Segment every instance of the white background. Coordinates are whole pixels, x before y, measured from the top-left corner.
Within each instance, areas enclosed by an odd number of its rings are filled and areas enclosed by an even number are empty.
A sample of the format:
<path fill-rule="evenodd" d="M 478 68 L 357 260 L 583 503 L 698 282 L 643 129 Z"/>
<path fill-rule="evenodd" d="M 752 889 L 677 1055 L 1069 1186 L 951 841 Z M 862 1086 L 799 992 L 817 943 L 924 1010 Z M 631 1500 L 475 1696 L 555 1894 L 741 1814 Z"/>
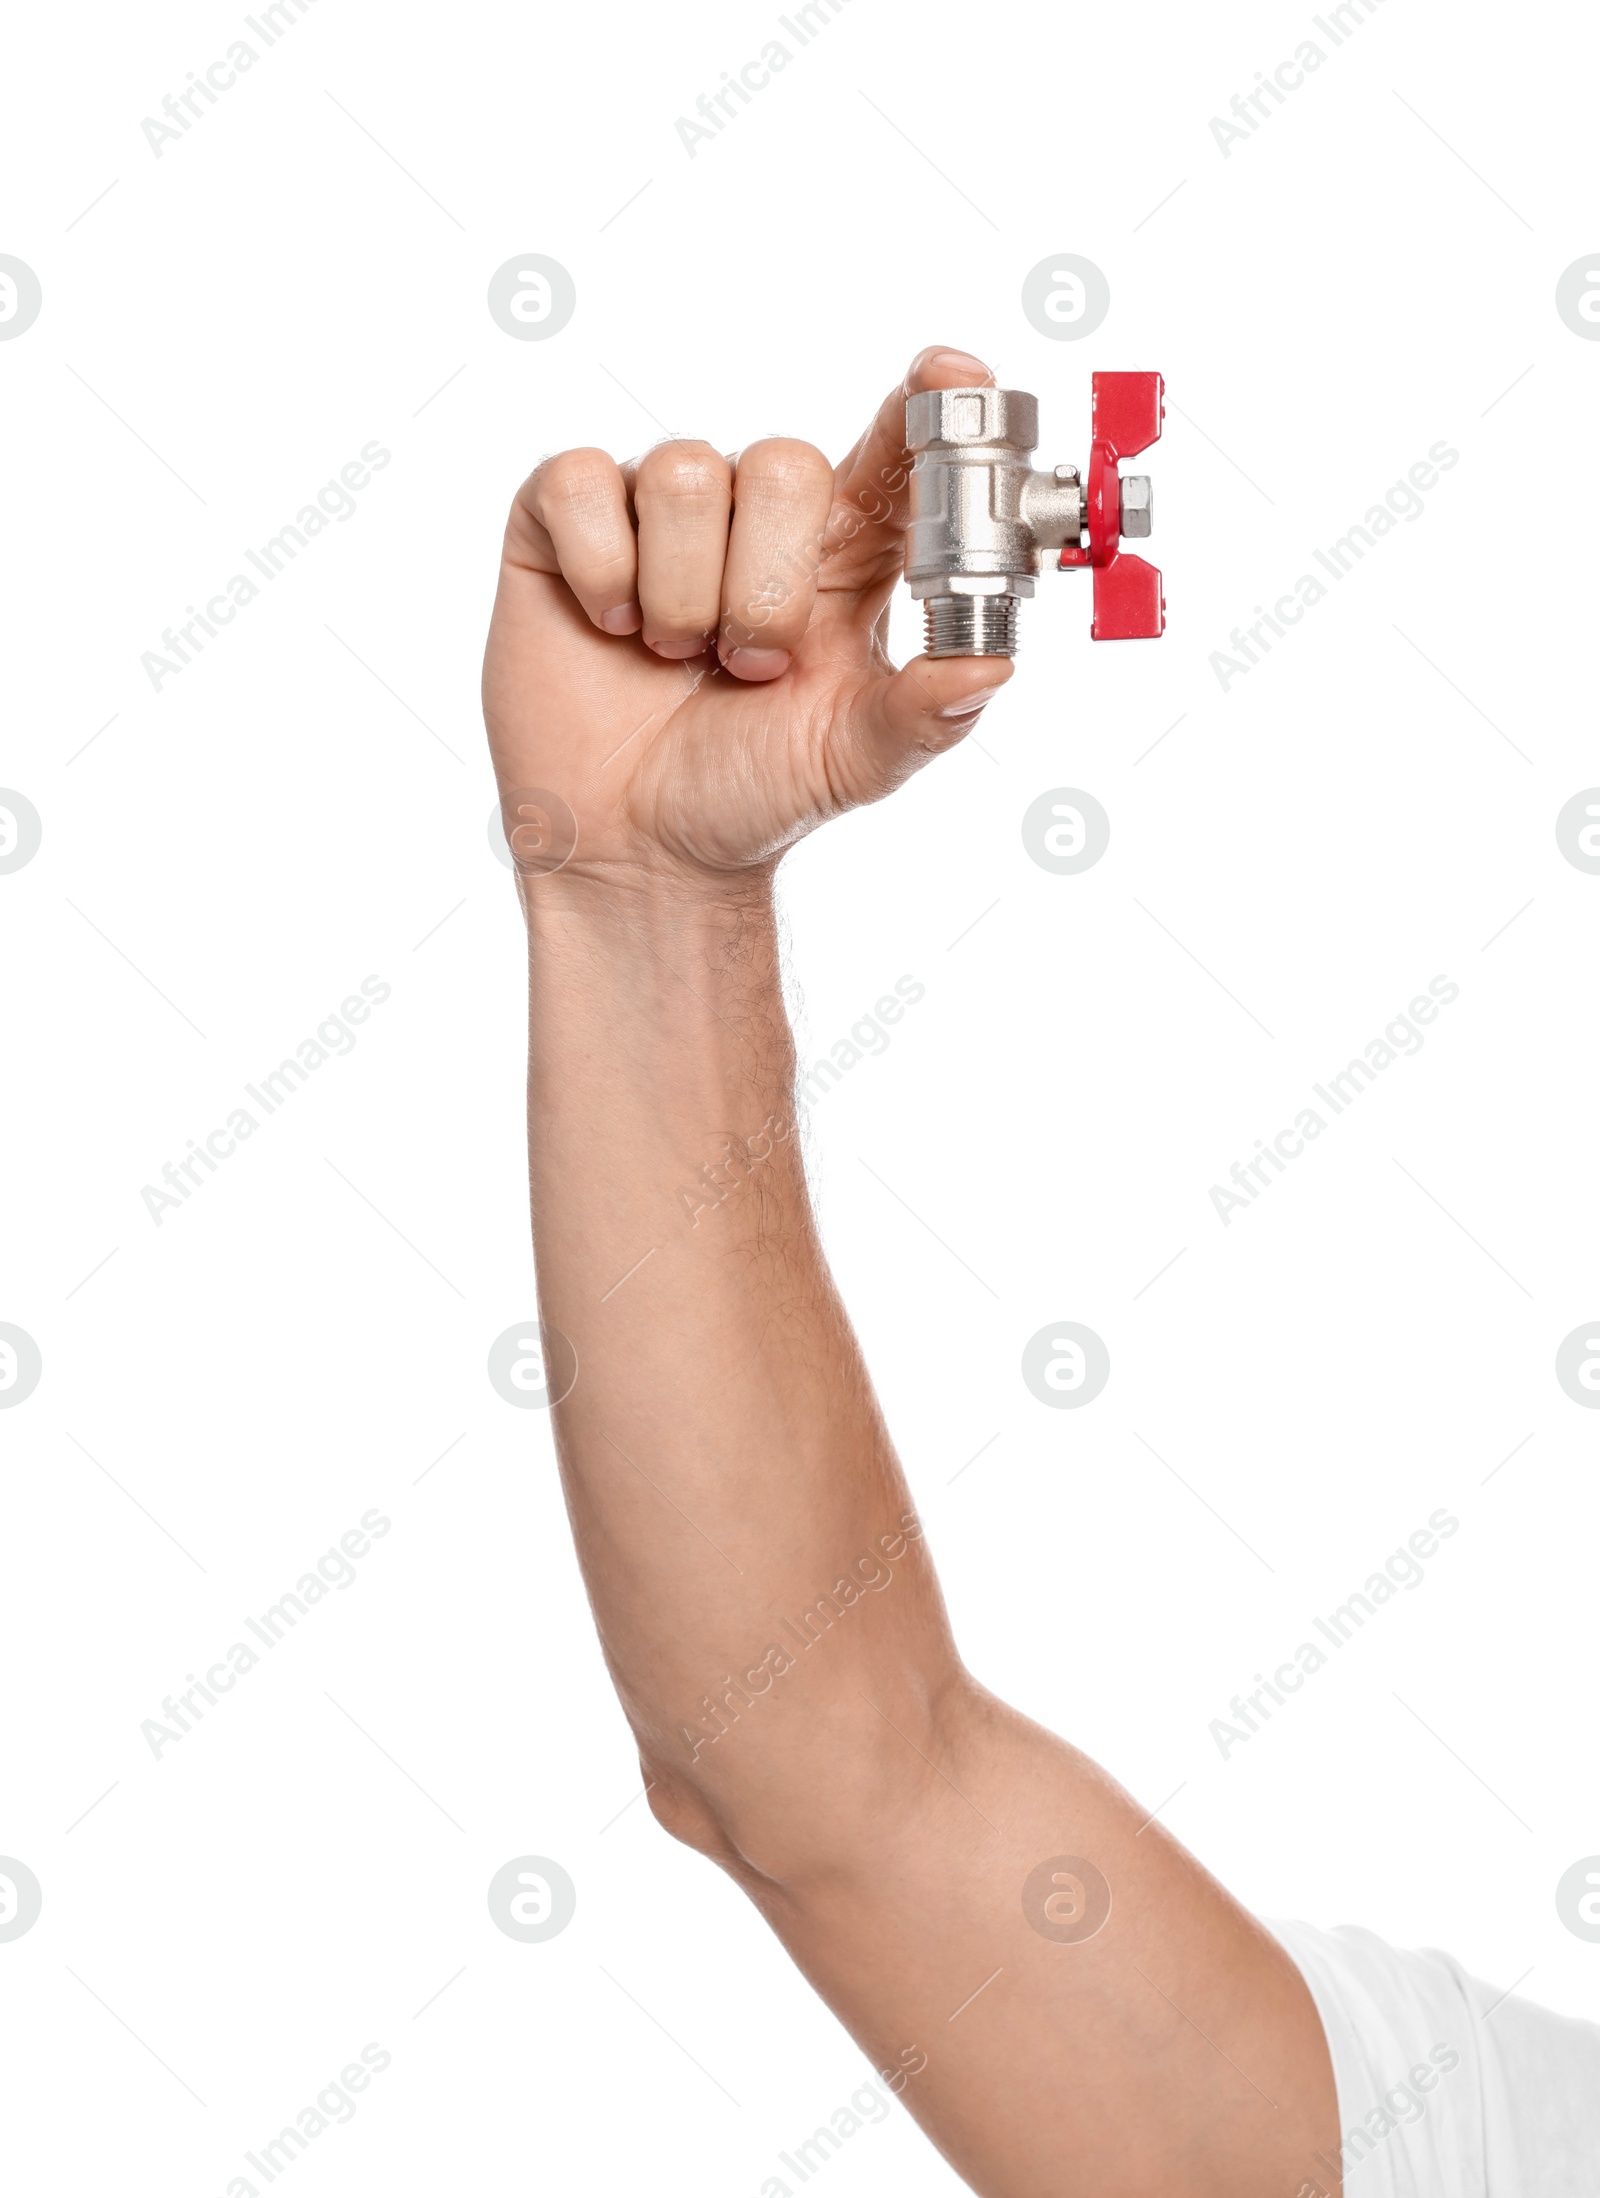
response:
<path fill-rule="evenodd" d="M 508 1408 L 484 1375 L 488 1344 L 532 1307 L 522 1156 L 523 950 L 510 875 L 493 856 L 476 683 L 504 506 L 530 464 L 562 445 L 797 432 L 837 455 L 922 344 L 965 344 L 1040 399 L 1047 460 L 1087 457 L 1091 368 L 1156 366 L 1168 377 L 1167 434 L 1149 458 L 1171 623 L 1161 644 L 1092 646 L 1084 578 L 1044 580 L 1012 685 L 966 750 L 798 851 L 783 873 L 808 1059 L 909 973 L 927 997 L 815 1110 L 810 1132 L 827 1234 L 978 1674 L 1108 1764 L 1253 1907 L 1449 1947 L 1482 1976 L 1600 2015 L 1600 1954 L 1557 1920 L 1556 1880 L 1600 1844 L 1592 1619 L 1600 1423 L 1556 1384 L 1556 1345 L 1600 1310 L 1594 1144 L 1599 883 L 1560 857 L 1556 811 L 1598 780 L 1590 546 L 1600 353 L 1557 318 L 1555 280 L 1600 238 L 1592 180 L 1594 39 L 1579 16 L 1389 0 L 1335 52 L 1298 6 L 902 8 L 855 0 L 692 160 L 673 123 L 780 31 L 763 5 L 567 12 L 319 3 L 157 159 L 139 123 L 242 33 L 227 5 L 27 12 L 9 32 L 1 245 L 41 276 L 38 324 L 3 344 L 7 784 L 43 816 L 41 853 L 1 883 L 8 1115 L 1 1315 L 37 1338 L 44 1379 L 0 1424 L 5 1589 L 0 1841 L 44 1886 L 41 1921 L 0 1951 L 0 2039 L 20 2188 L 214 2194 L 370 2040 L 393 2065 L 288 2172 L 297 2193 L 651 2189 L 747 2197 L 868 2072 L 737 1893 L 649 1819 L 577 1584 L 542 1417 Z M 1207 1726 L 1443 1505 L 1461 1525 L 1427 1570 L 1270 1725 L 1224 1762 Z M 158 1762 L 139 1725 L 374 1505 L 393 1528 L 303 1627 Z M 1439 973 L 1461 996 L 1325 1137 L 1225 1229 L 1207 1194 Z M 286 574 L 158 694 L 139 659 L 371 439 L 393 460 Z M 1269 658 L 1223 693 L 1207 659 L 1442 438 L 1461 462 Z M 140 1195 L 370 973 L 393 993 L 337 1058 L 158 1227 Z M 827 2165 L 829 2192 L 959 2188 L 898 2106 Z M 1023 1343 L 1063 1318 L 1105 1337 L 1113 1374 L 1093 1407 L 1051 1413 L 1021 1383 Z M 530 1852 L 571 1871 L 577 1920 L 548 1945 L 514 1944 L 488 1918 L 490 1874 Z M 549 342 L 512 342 L 484 308 L 490 273 L 529 250 L 571 269 L 578 311 Z M 1085 343 L 1050 342 L 1020 312 L 1023 275 L 1064 250 L 1107 271 L 1111 315 Z M 1091 790 L 1113 820 L 1104 861 L 1061 879 L 1024 853 L 1021 813 L 1053 786 Z M 1328 62 L 1225 159 L 1207 124 L 1310 34 Z"/>

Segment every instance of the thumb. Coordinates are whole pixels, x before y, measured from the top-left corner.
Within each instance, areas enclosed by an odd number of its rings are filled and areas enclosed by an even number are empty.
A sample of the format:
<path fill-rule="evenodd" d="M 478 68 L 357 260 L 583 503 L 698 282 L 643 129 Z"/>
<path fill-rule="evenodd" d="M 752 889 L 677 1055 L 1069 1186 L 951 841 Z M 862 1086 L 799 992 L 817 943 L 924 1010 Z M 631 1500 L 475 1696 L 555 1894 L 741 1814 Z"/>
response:
<path fill-rule="evenodd" d="M 867 682 L 854 696 L 844 719 L 842 764 L 851 784 L 851 800 L 865 802 L 881 798 L 933 757 L 958 743 L 973 728 L 987 703 L 1012 676 L 1011 660 L 1003 657 L 917 658 L 892 675 Z"/>
<path fill-rule="evenodd" d="M 916 355 L 900 385 L 890 392 L 855 446 L 835 471 L 833 518 L 826 548 L 827 586 L 867 586 L 899 572 L 909 508 L 909 455 L 905 447 L 907 398 L 926 390 L 984 386 L 995 381 L 994 371 L 970 353 L 947 346 L 931 346 Z"/>

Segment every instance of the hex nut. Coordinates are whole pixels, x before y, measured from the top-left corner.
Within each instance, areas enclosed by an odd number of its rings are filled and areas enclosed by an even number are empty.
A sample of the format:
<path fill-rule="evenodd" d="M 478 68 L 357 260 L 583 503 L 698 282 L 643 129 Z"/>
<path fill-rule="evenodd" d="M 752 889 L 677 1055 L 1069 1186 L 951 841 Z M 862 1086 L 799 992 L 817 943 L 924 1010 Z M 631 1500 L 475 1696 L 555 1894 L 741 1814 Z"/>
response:
<path fill-rule="evenodd" d="M 1137 538 L 1148 537 L 1152 531 L 1153 502 L 1151 481 L 1148 476 L 1122 476 L 1120 503 L 1120 532 L 1124 537 Z"/>
<path fill-rule="evenodd" d="M 915 452 L 933 443 L 954 444 L 996 443 L 1031 453 L 1038 441 L 1037 399 L 1029 393 L 987 386 L 976 389 L 915 392 L 907 401 L 907 446 Z"/>

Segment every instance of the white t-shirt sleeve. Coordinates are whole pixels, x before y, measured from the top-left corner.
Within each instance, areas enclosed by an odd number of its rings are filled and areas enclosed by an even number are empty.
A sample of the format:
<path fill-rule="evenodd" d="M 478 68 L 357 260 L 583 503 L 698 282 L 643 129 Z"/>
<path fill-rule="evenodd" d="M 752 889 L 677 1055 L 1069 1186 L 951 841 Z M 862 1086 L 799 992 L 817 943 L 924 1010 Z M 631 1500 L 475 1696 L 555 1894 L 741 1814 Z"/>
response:
<path fill-rule="evenodd" d="M 1341 2149 L 1324 2164 L 1329 2193 L 1346 2177 L 1346 2198 L 1600 2198 L 1600 2026 L 1546 2010 L 1474 1980 L 1444 1953 L 1400 1951 L 1355 1926 L 1328 1932 L 1300 1922 L 1269 1923 L 1304 1975 L 1327 2035 L 1338 2094 Z M 1314 2183 L 1298 2198 L 1318 2198 Z"/>

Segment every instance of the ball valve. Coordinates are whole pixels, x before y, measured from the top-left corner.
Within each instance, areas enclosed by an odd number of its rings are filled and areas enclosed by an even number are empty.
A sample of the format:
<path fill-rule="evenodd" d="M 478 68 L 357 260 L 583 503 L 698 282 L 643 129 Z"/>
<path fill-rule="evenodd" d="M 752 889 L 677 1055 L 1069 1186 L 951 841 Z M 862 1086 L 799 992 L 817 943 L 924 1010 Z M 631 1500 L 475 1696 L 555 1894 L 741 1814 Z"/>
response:
<path fill-rule="evenodd" d="M 1151 533 L 1152 503 L 1149 477 L 1120 474 L 1119 460 L 1135 456 L 1160 437 L 1164 381 L 1154 372 L 1095 373 L 1091 449 L 1086 475 L 1072 464 L 1037 471 L 1031 463 L 1038 440 L 1038 401 L 1026 392 L 990 387 L 919 392 L 907 400 L 906 442 L 913 459 L 905 571 L 912 596 L 924 602 L 928 656 L 1015 655 L 1020 600 L 1031 596 L 1046 553 L 1059 550 L 1059 569 L 1089 568 L 1093 573 L 1093 639 L 1157 638 L 1165 628 L 1165 602 L 1160 571 L 1119 544 Z"/>

